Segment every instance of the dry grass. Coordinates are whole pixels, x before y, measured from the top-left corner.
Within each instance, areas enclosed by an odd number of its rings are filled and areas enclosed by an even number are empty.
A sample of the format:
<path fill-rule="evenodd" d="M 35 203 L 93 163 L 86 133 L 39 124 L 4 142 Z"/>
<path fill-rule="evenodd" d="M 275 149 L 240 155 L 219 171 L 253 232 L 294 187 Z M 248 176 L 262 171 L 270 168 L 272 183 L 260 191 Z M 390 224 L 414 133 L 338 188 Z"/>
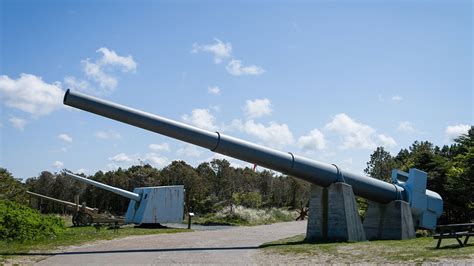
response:
<path fill-rule="evenodd" d="M 474 264 L 474 245 L 472 242 L 465 247 L 460 248 L 456 241 L 451 239 L 443 240 L 440 250 L 435 248 L 437 241 L 429 237 L 425 237 L 409 240 L 371 241 L 352 243 L 309 243 L 304 241 L 304 235 L 298 236 L 263 244 L 264 256 L 279 256 L 282 263 L 286 262 L 317 263 L 350 263 L 396 264 L 400 263 L 419 264 L 435 262 L 448 263 L 457 263 Z"/>

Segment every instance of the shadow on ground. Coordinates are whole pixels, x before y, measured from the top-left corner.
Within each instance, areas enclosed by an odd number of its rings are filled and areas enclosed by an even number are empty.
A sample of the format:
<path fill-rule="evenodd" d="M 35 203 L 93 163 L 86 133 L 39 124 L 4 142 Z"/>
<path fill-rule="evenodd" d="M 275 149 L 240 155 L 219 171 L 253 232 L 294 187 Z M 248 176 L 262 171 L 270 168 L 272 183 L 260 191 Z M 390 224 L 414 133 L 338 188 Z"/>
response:
<path fill-rule="evenodd" d="M 440 248 L 432 247 L 427 247 L 427 249 L 434 250 L 452 249 L 458 249 L 470 247 L 474 246 L 474 244 L 471 244 L 469 243 L 461 247 L 459 244 L 452 244 L 444 246 L 438 247 Z"/>
<path fill-rule="evenodd" d="M 198 251 L 218 251 L 241 250 L 247 250 L 258 249 L 258 246 L 245 246 L 241 247 L 213 247 L 191 248 L 181 248 L 159 249 L 144 249 L 122 250 L 115 250 L 93 251 L 88 251 L 66 252 L 46 252 L 36 253 L 38 252 L 30 253 L 0 253 L 0 255 L 5 255 L 12 256 L 10 255 L 19 256 L 45 256 L 68 255 L 76 255 L 99 254 L 103 254 L 126 253 L 137 253 L 160 252 L 175 252 Z"/>
<path fill-rule="evenodd" d="M 324 241 L 320 240 L 314 241 L 302 240 L 298 240 L 300 241 L 290 241 L 282 243 L 266 243 L 259 246 L 259 248 L 275 247 L 280 246 L 291 246 L 307 244 L 312 244 L 316 245 L 319 244 L 323 244 L 340 243 L 347 244 L 366 243 L 371 241 L 363 242 L 349 242 L 339 241 L 341 242 L 335 241 Z M 450 250 L 461 249 L 470 247 L 474 246 L 474 244 L 469 243 L 463 246 L 459 246 L 461 245 L 457 244 L 451 244 L 437 248 L 434 246 L 429 246 L 425 247 L 427 251 L 428 250 Z"/>
<path fill-rule="evenodd" d="M 338 241 L 330 240 L 332 241 L 326 240 L 328 241 L 322 240 L 309 240 L 303 239 L 305 240 L 291 241 L 290 241 L 282 243 L 266 243 L 259 246 L 259 248 L 273 247 L 278 246 L 290 246 L 294 245 L 313 244 L 332 244 L 341 243 L 346 244 L 359 243 L 361 242 L 354 242 Z"/>

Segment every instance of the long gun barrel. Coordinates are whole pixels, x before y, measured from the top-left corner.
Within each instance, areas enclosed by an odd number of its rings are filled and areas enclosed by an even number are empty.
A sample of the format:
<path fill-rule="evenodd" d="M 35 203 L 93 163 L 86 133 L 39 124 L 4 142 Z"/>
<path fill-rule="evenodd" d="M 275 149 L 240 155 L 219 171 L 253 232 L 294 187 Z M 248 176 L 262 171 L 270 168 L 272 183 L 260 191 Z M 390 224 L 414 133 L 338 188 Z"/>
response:
<path fill-rule="evenodd" d="M 81 182 L 83 182 L 103 189 L 122 196 L 135 201 L 139 202 L 141 199 L 140 195 L 129 191 L 114 187 L 105 184 L 86 178 L 70 173 L 66 172 L 66 175 Z"/>
<path fill-rule="evenodd" d="M 50 197 L 40 194 L 35 193 L 30 191 L 26 191 L 28 194 L 41 198 L 48 200 L 65 205 L 72 207 L 74 207 L 77 205 L 74 203 Z M 88 207 L 84 207 L 87 209 L 91 211 L 94 211 L 95 209 Z"/>
<path fill-rule="evenodd" d="M 317 185 L 325 187 L 337 181 L 344 181 L 351 185 L 355 194 L 376 202 L 384 203 L 403 198 L 407 199 L 405 188 L 401 186 L 376 179 L 343 171 L 335 165 L 320 162 L 302 157 L 289 152 L 284 152 L 262 146 L 225 135 L 218 132 L 212 132 L 128 107 L 80 93 L 68 90 L 64 97 L 64 104 L 154 132 L 208 149 L 212 151 L 255 164 L 305 180 Z M 426 197 L 440 198 L 437 193 L 426 190 Z"/>

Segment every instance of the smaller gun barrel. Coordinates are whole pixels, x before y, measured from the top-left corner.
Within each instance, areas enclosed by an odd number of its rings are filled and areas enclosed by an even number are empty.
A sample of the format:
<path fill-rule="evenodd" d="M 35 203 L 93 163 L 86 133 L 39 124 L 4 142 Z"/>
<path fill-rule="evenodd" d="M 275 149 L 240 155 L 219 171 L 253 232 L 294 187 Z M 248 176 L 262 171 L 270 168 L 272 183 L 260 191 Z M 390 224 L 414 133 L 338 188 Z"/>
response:
<path fill-rule="evenodd" d="M 74 179 L 103 189 L 119 195 L 130 199 L 135 201 L 140 202 L 141 198 L 140 194 L 135 193 L 125 190 L 111 186 L 86 178 L 85 178 L 71 173 L 65 172 L 67 173 L 65 174 Z"/>
<path fill-rule="evenodd" d="M 65 201 L 50 197 L 40 194 L 35 193 L 30 191 L 26 191 L 28 194 L 41 198 L 52 201 L 58 203 L 66 205 L 72 207 L 76 206 L 76 204 L 71 202 Z M 89 207 L 86 207 L 87 210 L 94 211 L 94 209 Z"/>

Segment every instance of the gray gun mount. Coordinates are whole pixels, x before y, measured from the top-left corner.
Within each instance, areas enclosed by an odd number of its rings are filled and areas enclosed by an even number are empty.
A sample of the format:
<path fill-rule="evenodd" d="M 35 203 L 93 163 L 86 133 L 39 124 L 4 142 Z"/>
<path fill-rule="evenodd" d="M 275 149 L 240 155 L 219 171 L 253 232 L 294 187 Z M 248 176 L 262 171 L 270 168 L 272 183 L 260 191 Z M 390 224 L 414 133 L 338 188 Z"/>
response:
<path fill-rule="evenodd" d="M 182 222 L 184 209 L 184 186 L 180 185 L 176 186 L 140 187 L 141 188 L 135 188 L 133 192 L 118 188 L 95 181 L 81 176 L 66 172 L 66 175 L 76 180 L 111 192 L 126 198 L 130 199 L 130 200 L 125 217 L 125 224 L 132 223 L 140 225 L 148 225 L 164 223 L 171 223 Z"/>

